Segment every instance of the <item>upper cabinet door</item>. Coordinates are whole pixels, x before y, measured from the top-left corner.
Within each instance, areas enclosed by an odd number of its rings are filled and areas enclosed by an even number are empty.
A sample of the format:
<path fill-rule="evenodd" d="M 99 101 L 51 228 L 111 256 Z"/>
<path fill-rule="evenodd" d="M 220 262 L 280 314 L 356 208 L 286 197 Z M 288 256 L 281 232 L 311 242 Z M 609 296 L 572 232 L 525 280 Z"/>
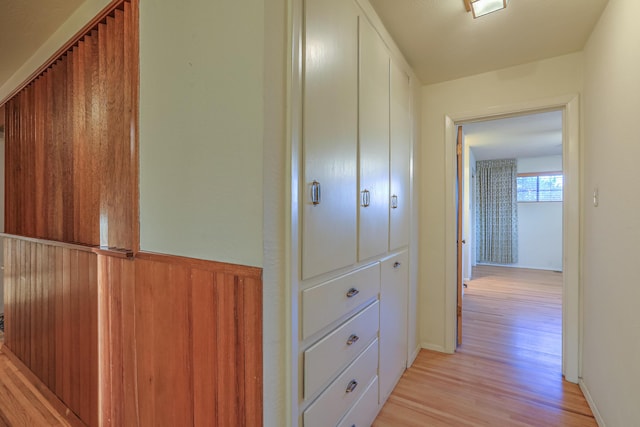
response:
<path fill-rule="evenodd" d="M 359 167 L 360 175 L 359 190 L 359 261 L 386 253 L 388 245 L 389 217 L 389 56 L 385 46 L 377 33 L 366 18 L 360 17 L 359 31 L 360 35 L 359 104 Z"/>
<path fill-rule="evenodd" d="M 392 63 L 391 70 L 390 133 L 390 213 L 389 250 L 392 251 L 408 245 L 409 241 L 410 219 L 410 186 L 411 138 L 411 94 L 409 78 L 407 74 L 394 63 Z"/>
<path fill-rule="evenodd" d="M 303 130 L 303 177 L 300 204 L 302 208 L 302 278 L 307 279 L 329 271 L 354 264 L 356 260 L 357 228 L 357 142 L 358 14 L 355 4 L 349 0 L 305 0 Z"/>

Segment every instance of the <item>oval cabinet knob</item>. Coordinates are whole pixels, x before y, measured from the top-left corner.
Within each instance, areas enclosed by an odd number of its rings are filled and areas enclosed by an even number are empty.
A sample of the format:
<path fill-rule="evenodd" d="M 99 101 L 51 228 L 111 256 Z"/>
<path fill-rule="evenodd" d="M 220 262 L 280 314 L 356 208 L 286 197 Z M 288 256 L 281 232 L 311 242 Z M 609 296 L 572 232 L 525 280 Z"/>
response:
<path fill-rule="evenodd" d="M 346 393 L 350 393 L 354 391 L 358 385 L 358 382 L 354 379 L 350 381 L 345 391 Z"/>

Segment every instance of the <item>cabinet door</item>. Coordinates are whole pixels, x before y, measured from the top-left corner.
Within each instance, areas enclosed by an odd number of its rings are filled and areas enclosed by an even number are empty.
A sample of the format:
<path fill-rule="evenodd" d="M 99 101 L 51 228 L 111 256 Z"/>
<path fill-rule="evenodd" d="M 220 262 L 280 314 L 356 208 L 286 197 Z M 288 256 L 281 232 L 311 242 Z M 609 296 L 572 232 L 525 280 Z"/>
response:
<path fill-rule="evenodd" d="M 360 182 L 359 235 L 359 259 L 363 260 L 386 252 L 388 247 L 389 213 L 389 57 L 385 46 L 374 29 L 365 18 L 361 17 L 360 22 L 359 127 L 359 160 Z"/>
<path fill-rule="evenodd" d="M 357 62 L 358 18 L 355 4 L 349 0 L 306 0 L 305 5 L 305 28 L 303 126 L 303 180 L 300 203 L 302 207 L 302 278 L 305 279 L 355 263 L 356 259 L 357 227 L 357 208 Z"/>
<path fill-rule="evenodd" d="M 381 266 L 380 323 L 379 341 L 380 347 L 379 373 L 380 389 L 380 403 L 385 401 L 405 369 L 407 358 L 407 339 L 408 257 L 406 251 L 384 260 Z"/>
<path fill-rule="evenodd" d="M 409 78 L 405 72 L 393 62 L 391 66 L 390 101 L 390 207 L 389 250 L 392 251 L 408 245 L 409 241 L 410 217 L 410 173 L 411 151 L 411 96 Z"/>

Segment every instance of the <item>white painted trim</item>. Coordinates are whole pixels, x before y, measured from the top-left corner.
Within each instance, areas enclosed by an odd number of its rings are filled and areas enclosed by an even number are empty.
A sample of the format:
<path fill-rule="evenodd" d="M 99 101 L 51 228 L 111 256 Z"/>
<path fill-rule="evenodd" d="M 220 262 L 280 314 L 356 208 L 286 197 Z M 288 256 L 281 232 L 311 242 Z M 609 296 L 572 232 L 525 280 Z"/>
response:
<path fill-rule="evenodd" d="M 604 420 L 594 402 L 586 385 L 582 379 L 580 379 L 579 384 L 581 390 L 592 412 L 599 427 L 606 427 Z"/>
<path fill-rule="evenodd" d="M 302 92 L 303 70 L 302 63 L 303 59 L 302 44 L 303 6 L 302 0 L 288 0 L 288 45 L 291 49 L 287 71 L 287 128 L 289 133 L 287 137 L 287 171 L 290 175 L 291 180 L 286 188 L 288 208 L 287 220 L 286 253 L 287 263 L 286 268 L 288 272 L 286 284 L 287 304 L 286 325 L 287 335 L 287 386 L 285 399 L 286 403 L 286 426 L 297 427 L 300 419 L 299 410 L 300 381 L 299 376 L 300 369 L 299 346 L 299 268 L 300 264 L 299 239 L 300 230 L 298 197 L 299 192 L 300 169 L 302 154 Z"/>
<path fill-rule="evenodd" d="M 456 178 L 455 129 L 456 123 L 479 121 L 550 110 L 563 110 L 563 164 L 565 175 L 565 199 L 563 203 L 563 334 L 563 373 L 567 381 L 577 383 L 579 378 L 579 362 L 581 357 L 580 338 L 580 285 L 579 281 L 580 261 L 580 217 L 579 213 L 580 185 L 579 103 L 578 94 L 572 94 L 553 98 L 530 101 L 521 104 L 497 106 L 477 111 L 449 114 L 445 116 L 445 245 L 445 339 L 444 352 L 453 353 L 456 347 L 456 300 L 457 296 L 456 281 L 456 205 L 455 192 Z"/>
<path fill-rule="evenodd" d="M 448 353 L 453 355 L 454 351 L 447 351 L 444 347 L 432 343 L 428 343 L 424 342 L 420 344 L 422 349 L 423 349 L 435 351 L 443 353 Z"/>
<path fill-rule="evenodd" d="M 579 281 L 580 263 L 580 157 L 579 130 L 579 101 L 577 95 L 566 103 L 563 112 L 563 170 L 564 174 L 563 229 L 563 350 L 563 373 L 567 381 L 578 384 L 581 355 L 580 332 L 581 319 L 580 314 L 580 285 Z"/>
<path fill-rule="evenodd" d="M 409 357 L 407 363 L 407 369 L 411 367 L 415 361 L 421 349 L 421 347 L 417 346 L 409 355 Z"/>

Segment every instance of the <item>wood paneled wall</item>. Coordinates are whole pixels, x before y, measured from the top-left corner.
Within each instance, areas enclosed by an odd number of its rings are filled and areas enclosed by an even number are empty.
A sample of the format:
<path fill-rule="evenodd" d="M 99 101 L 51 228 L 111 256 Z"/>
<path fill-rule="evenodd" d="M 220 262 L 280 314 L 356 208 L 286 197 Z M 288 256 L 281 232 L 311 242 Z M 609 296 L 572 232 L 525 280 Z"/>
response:
<path fill-rule="evenodd" d="M 5 104 L 6 178 L 5 207 L 5 231 L 12 234 L 52 240 L 137 250 L 138 242 L 138 149 L 137 138 L 138 84 L 138 23 L 137 0 L 123 2 L 100 18 L 94 26 L 39 75 Z"/>
<path fill-rule="evenodd" d="M 262 270 L 256 268 L 171 256 L 141 253 L 134 258 L 115 252 L 5 235 L 5 345 L 88 426 L 261 426 L 263 410 L 262 382 Z"/>
<path fill-rule="evenodd" d="M 98 393 L 98 363 L 97 306 L 98 299 L 97 272 L 97 257 L 90 249 L 59 246 L 21 239 L 4 238 L 5 319 L 5 345 L 18 358 L 67 406 L 87 425 L 97 425 Z"/>
<path fill-rule="evenodd" d="M 5 346 L 88 426 L 262 426 L 262 269 L 178 257 L 139 253 L 138 204 L 138 0 L 126 0 L 112 4 L 5 103 L 5 160 L 5 253 Z M 128 249 L 124 253 L 99 247 Z M 58 242 L 82 243 L 86 247 Z"/>
<path fill-rule="evenodd" d="M 105 312 L 111 334 L 111 371 L 104 375 L 111 377 L 111 391 L 108 382 L 103 383 L 103 395 L 108 396 L 111 426 L 174 426 L 178 425 L 211 426 L 262 426 L 262 288 L 261 269 L 178 257 L 139 253 L 133 270 L 127 265 L 128 261 L 102 257 L 99 261 L 100 270 L 110 277 L 103 293 L 110 296 Z M 130 287 L 135 282 L 135 291 Z"/>

